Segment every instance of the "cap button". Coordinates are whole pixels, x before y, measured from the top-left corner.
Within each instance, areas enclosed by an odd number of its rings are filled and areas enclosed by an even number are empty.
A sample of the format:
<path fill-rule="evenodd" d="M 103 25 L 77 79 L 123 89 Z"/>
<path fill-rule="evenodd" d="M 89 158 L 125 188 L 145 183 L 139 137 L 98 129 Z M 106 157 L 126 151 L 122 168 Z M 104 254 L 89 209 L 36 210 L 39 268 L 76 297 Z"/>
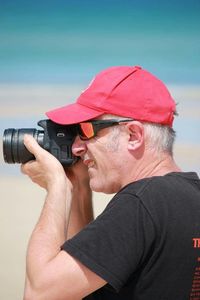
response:
<path fill-rule="evenodd" d="M 136 69 L 142 69 L 141 66 L 135 66 Z"/>

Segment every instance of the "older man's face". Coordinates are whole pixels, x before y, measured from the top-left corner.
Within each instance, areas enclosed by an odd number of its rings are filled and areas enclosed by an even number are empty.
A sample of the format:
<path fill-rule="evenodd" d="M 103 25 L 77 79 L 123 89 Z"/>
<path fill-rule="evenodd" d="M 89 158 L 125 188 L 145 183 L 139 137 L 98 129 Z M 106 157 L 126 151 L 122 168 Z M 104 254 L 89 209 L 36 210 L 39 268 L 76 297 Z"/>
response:
<path fill-rule="evenodd" d="M 126 165 L 125 167 L 126 159 L 126 155 L 127 149 L 125 144 L 126 142 L 125 131 L 121 132 L 119 126 L 114 126 L 116 127 L 102 129 L 98 132 L 97 136 L 87 141 L 82 141 L 78 136 L 75 140 L 72 147 L 73 154 L 81 157 L 85 165 L 88 167 L 88 171 L 90 179 L 90 186 L 92 190 L 98 192 L 111 193 L 115 193 L 119 191 L 122 187 L 122 183 L 124 180 Z"/>

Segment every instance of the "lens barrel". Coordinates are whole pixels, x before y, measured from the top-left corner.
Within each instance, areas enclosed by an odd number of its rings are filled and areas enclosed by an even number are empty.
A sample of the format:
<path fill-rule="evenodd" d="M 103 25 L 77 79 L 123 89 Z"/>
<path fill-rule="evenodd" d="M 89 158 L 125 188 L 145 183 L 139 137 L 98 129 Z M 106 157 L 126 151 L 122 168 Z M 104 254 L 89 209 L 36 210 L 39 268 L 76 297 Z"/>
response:
<path fill-rule="evenodd" d="M 4 161 L 11 164 L 16 163 L 25 163 L 31 160 L 35 159 L 35 158 L 27 149 L 24 145 L 24 135 L 27 134 L 31 135 L 34 137 L 41 147 L 43 147 L 43 145 L 44 131 L 37 130 L 33 128 L 29 128 L 17 129 L 9 128 L 4 131 L 3 140 L 3 151 Z"/>

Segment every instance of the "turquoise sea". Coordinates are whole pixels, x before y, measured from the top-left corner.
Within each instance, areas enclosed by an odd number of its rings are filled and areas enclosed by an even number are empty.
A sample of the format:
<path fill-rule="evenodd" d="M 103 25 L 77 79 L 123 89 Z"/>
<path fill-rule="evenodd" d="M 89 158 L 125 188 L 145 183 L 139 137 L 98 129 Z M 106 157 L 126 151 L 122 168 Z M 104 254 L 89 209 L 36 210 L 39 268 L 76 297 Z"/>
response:
<path fill-rule="evenodd" d="M 166 82 L 183 84 L 188 83 L 200 84 L 200 0 L 176 0 L 172 1 L 156 0 L 103 0 L 99 1 L 89 0 L 45 0 L 41 1 L 19 0 L 0 0 L 0 82 L 7 83 L 65 83 L 88 82 L 93 75 L 100 70 L 112 65 L 141 65 L 151 71 Z"/>

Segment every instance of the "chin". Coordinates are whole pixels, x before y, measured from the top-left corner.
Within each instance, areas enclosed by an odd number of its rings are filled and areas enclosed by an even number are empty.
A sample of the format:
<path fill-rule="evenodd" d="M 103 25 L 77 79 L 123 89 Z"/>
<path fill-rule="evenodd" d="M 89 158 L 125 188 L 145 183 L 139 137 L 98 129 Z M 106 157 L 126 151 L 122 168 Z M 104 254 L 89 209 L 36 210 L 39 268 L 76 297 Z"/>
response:
<path fill-rule="evenodd" d="M 108 184 L 108 182 L 105 184 L 102 183 L 100 186 L 100 184 L 96 182 L 96 183 L 92 180 L 90 180 L 90 187 L 92 191 L 97 192 L 108 194 L 110 194 L 117 193 L 120 189 L 121 188 L 117 188 L 115 184 Z"/>

